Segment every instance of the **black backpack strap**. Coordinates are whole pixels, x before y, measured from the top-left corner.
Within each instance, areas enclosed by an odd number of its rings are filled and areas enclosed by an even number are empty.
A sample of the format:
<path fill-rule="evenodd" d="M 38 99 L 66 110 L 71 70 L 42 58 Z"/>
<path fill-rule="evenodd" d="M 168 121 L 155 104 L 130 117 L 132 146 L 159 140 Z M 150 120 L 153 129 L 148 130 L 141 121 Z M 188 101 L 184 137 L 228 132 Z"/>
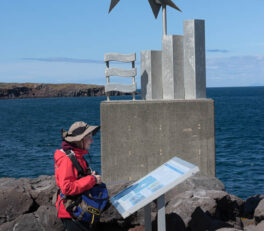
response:
<path fill-rule="evenodd" d="M 74 166 L 77 170 L 78 174 L 78 178 L 85 176 L 83 169 L 79 163 L 75 156 L 75 153 L 70 150 L 66 150 L 65 152 L 66 154 L 72 162 Z"/>
<path fill-rule="evenodd" d="M 91 175 L 92 173 L 92 171 L 86 159 L 84 157 L 84 159 L 86 163 L 87 169 L 86 170 L 87 174 L 85 175 Z"/>

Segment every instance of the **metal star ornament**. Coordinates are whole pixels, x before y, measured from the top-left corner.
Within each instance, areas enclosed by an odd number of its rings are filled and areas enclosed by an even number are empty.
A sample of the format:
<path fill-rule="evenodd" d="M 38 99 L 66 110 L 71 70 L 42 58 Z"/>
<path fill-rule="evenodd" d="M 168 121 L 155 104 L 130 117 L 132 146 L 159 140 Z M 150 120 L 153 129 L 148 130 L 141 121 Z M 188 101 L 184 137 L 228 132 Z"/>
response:
<path fill-rule="evenodd" d="M 110 9 L 109 7 L 109 12 L 107 13 L 110 13 L 113 8 L 117 5 L 120 0 L 111 0 Z"/>
<path fill-rule="evenodd" d="M 166 9 L 166 5 L 167 5 L 181 12 L 182 12 L 173 2 L 172 0 L 148 0 L 154 15 L 156 19 L 158 15 L 161 7 L 162 7 L 163 15 L 163 34 L 166 35 L 167 33 L 167 22 Z M 120 0 L 111 0 L 109 11 L 108 13 L 110 13 L 114 7 L 118 4 Z"/>
<path fill-rule="evenodd" d="M 167 7 L 165 6 L 168 5 L 173 8 L 181 12 L 181 10 L 170 0 L 148 0 L 151 7 L 154 15 L 156 19 L 158 15 L 160 10 L 161 6 L 163 7 Z"/>

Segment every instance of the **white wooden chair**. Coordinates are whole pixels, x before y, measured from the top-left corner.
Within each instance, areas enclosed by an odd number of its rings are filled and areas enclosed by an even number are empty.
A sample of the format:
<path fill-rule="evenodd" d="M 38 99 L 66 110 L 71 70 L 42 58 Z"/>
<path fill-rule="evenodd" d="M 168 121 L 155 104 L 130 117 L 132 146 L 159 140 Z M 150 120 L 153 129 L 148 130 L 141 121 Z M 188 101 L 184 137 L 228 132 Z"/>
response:
<path fill-rule="evenodd" d="M 109 92 L 113 91 L 117 91 L 125 93 L 132 93 L 133 99 L 134 101 L 135 99 L 135 95 L 137 87 L 135 80 L 135 76 L 137 75 L 137 70 L 135 67 L 136 53 L 130 54 L 109 53 L 104 55 L 104 60 L 106 63 L 105 75 L 107 80 L 107 82 L 105 86 L 105 91 L 107 95 L 107 101 L 111 101 L 110 100 Z M 131 77 L 132 79 L 132 84 L 130 84 L 110 83 L 110 77 L 112 76 L 127 77 Z M 128 69 L 112 68 L 109 67 L 110 61 L 124 62 L 127 63 L 131 62 L 132 64 L 132 69 Z"/>

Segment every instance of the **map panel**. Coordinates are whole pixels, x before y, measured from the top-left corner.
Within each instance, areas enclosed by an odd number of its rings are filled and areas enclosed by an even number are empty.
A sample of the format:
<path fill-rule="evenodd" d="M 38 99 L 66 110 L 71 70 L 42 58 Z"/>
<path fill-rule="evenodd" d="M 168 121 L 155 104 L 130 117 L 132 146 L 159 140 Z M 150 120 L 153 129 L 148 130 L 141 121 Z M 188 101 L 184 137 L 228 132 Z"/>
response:
<path fill-rule="evenodd" d="M 198 167 L 177 157 L 175 157 L 170 160 L 151 172 L 147 175 L 128 187 L 117 194 L 110 199 L 111 202 L 116 208 L 122 216 L 124 218 L 130 215 L 165 193 L 171 189 L 191 176 L 199 171 Z"/>

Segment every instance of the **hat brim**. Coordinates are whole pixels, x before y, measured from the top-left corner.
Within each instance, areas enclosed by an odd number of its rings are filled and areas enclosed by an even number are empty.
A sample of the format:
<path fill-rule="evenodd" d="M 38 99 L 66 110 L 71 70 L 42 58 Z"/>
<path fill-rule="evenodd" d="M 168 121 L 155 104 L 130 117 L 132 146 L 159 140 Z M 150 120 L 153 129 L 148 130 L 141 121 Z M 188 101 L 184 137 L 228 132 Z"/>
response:
<path fill-rule="evenodd" d="M 66 136 L 64 139 L 65 141 L 70 142 L 76 142 L 80 141 L 87 135 L 91 133 L 92 133 L 93 136 L 97 133 L 100 128 L 100 126 L 89 126 L 82 134 L 75 136 Z"/>

